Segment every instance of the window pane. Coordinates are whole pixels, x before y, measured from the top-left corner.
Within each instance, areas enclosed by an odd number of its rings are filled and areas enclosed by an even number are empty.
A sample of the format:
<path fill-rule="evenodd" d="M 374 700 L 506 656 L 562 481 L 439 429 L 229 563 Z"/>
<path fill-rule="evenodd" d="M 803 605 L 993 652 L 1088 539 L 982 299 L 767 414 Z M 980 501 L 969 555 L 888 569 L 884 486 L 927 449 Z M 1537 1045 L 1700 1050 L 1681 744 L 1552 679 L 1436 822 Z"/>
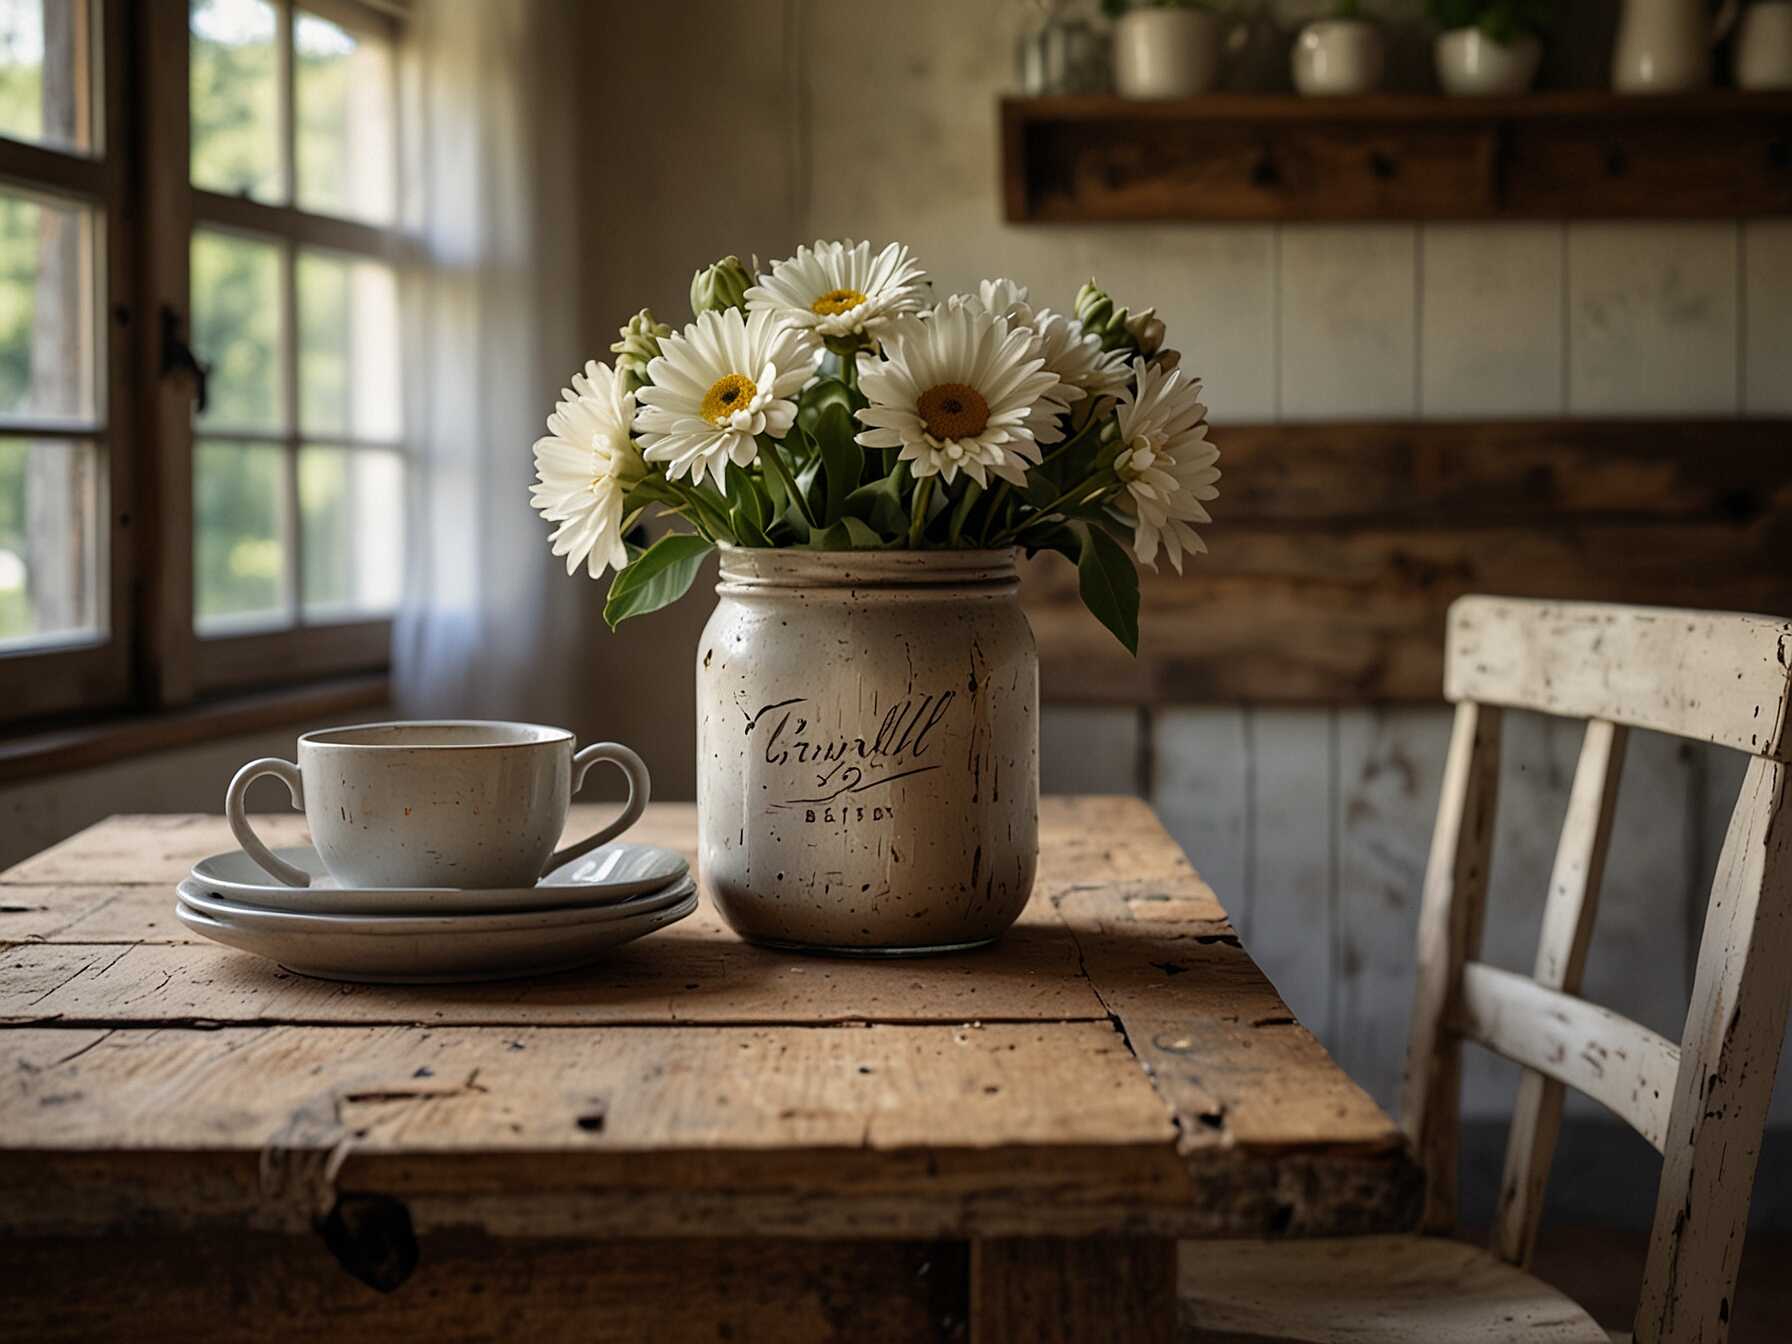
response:
<path fill-rule="evenodd" d="M 299 254 L 297 280 L 300 327 L 300 428 L 307 436 L 328 437 L 337 435 L 394 440 L 402 434 L 402 392 L 398 360 L 398 306 L 396 273 L 387 265 L 338 254 L 306 250 Z"/>
<path fill-rule="evenodd" d="M 96 348 L 92 216 L 85 208 L 46 198 L 0 190 L 0 416 L 47 420 L 90 420 L 95 416 Z"/>
<path fill-rule="evenodd" d="M 91 13 L 87 0 L 0 0 L 0 135 L 62 150 L 85 151 L 93 147 L 93 103 L 87 95 Z"/>
<path fill-rule="evenodd" d="M 384 223 L 392 222 L 396 206 L 396 161 L 394 127 L 396 92 L 395 67 L 391 45 L 370 33 L 353 31 L 298 9 L 294 25 L 297 204 L 305 210 Z"/>
<path fill-rule="evenodd" d="M 195 621 L 202 633 L 216 633 L 234 627 L 283 623 L 290 618 L 290 570 L 286 537 L 287 472 L 284 449 L 276 446 L 201 442 L 195 446 L 194 477 L 195 515 Z"/>
<path fill-rule="evenodd" d="M 0 441 L 0 650 L 94 638 L 100 634 L 99 456 L 92 444 L 63 441 L 35 442 L 7 438 Z"/>
<path fill-rule="evenodd" d="M 309 446 L 301 450 L 299 473 L 303 545 L 303 600 L 306 619 L 315 620 L 357 613 L 389 612 L 396 607 L 401 591 L 405 538 L 404 463 L 399 453 Z"/>
<path fill-rule="evenodd" d="M 286 199 L 281 133 L 280 52 L 276 8 L 269 0 L 192 0 L 190 11 L 190 68 L 191 178 L 195 186 L 278 204 Z"/>
<path fill-rule="evenodd" d="M 284 431 L 287 424 L 283 352 L 283 293 L 280 246 L 216 231 L 195 231 L 191 252 L 192 321 L 196 354 L 210 365 L 208 410 L 199 418 L 202 425 L 235 429 Z"/>

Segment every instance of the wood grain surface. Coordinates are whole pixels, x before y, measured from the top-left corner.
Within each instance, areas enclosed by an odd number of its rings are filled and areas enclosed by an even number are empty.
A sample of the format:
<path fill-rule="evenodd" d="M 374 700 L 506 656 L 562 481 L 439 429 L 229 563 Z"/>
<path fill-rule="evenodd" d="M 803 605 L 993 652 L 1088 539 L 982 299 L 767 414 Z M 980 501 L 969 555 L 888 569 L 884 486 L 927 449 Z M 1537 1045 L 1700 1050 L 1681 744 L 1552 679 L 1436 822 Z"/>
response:
<path fill-rule="evenodd" d="M 11 1059 L 0 1103 L 0 1171 L 8 1226 L 36 1233 L 239 1220 L 282 1230 L 304 1225 L 348 1191 L 400 1198 L 420 1229 L 472 1224 L 505 1235 L 755 1235 L 920 1237 L 1030 1234 L 1316 1232 L 1406 1227 L 1416 1210 L 1417 1183 L 1394 1124 L 1333 1063 L 1243 951 L 1219 901 L 1141 802 L 1113 797 L 1043 802 L 1041 880 L 1020 925 L 996 948 L 963 956 L 896 963 L 805 958 L 744 945 L 707 911 L 580 972 L 512 983 L 408 989 L 323 983 L 191 938 L 171 919 L 172 885 L 195 859 L 230 846 L 219 817 L 117 817 L 0 876 L 0 1033 Z M 691 851 L 694 809 L 655 805 L 635 834 Z M 274 844 L 301 838 L 304 819 L 283 811 L 259 822 Z M 575 807 L 568 832 L 586 829 L 604 805 Z"/>

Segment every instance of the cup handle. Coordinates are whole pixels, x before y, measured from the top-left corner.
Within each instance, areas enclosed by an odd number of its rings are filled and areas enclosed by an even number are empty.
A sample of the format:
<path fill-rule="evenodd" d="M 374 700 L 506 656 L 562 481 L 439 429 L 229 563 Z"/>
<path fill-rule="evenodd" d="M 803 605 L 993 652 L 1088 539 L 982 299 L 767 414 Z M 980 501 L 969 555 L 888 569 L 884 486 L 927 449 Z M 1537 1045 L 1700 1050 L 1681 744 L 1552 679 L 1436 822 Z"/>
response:
<path fill-rule="evenodd" d="M 631 749 L 619 743 L 598 743 L 589 745 L 575 753 L 572 763 L 571 791 L 577 794 L 591 765 L 601 761 L 616 765 L 627 777 L 629 788 L 628 798 L 621 813 L 609 824 L 593 835 L 556 851 L 548 860 L 543 870 L 544 874 L 591 851 L 612 839 L 634 824 L 644 812 L 650 793 L 650 776 L 645 761 Z"/>
<path fill-rule="evenodd" d="M 229 784 L 226 796 L 226 815 L 232 832 L 244 851 L 261 869 L 288 886 L 303 888 L 311 884 L 311 874 L 275 856 L 254 832 L 244 811 L 244 799 L 248 785 L 263 775 L 274 775 L 286 783 L 293 809 L 302 811 L 304 807 L 303 783 L 299 767 L 280 758 L 262 758 L 243 765 Z"/>

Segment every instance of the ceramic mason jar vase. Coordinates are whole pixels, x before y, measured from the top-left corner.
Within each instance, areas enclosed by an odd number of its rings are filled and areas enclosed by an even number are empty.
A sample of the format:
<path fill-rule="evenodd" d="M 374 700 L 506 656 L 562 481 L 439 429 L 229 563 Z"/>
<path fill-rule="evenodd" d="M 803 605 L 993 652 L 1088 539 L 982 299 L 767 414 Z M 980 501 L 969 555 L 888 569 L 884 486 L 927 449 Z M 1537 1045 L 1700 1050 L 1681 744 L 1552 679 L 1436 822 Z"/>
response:
<path fill-rule="evenodd" d="M 1030 895 L 1037 857 L 1038 703 L 1036 646 L 1021 607 L 1013 551 L 855 551 L 723 548 L 716 606 L 697 652 L 701 874 L 720 913 L 742 937 L 766 944 L 864 954 L 913 954 L 974 946 L 995 939 L 1015 920 Z"/>

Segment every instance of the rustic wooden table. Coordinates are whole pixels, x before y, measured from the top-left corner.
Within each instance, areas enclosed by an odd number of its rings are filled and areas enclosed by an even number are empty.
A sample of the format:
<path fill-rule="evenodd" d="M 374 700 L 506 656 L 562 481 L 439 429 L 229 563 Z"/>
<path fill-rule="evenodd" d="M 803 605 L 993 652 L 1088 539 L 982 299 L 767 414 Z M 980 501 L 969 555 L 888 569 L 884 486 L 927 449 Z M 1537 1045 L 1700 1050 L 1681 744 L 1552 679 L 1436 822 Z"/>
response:
<path fill-rule="evenodd" d="M 1037 893 L 1016 929 L 995 949 L 913 963 L 810 959 L 742 945 L 707 910 L 588 969 L 538 981 L 391 989 L 320 982 L 188 936 L 172 916 L 173 886 L 196 857 L 232 847 L 221 817 L 115 817 L 0 875 L 0 1258 L 10 1285 L 0 1338 L 241 1337 L 324 1329 L 338 1337 L 750 1339 L 1168 1340 L 1173 1329 L 1176 1238 L 1397 1231 L 1415 1222 L 1420 1184 L 1395 1126 L 1294 1019 L 1234 935 L 1220 904 L 1143 803 L 1109 798 L 1046 800 Z M 637 835 L 691 851 L 696 821 L 690 806 L 658 805 Z M 271 844 L 301 840 L 302 817 L 283 814 L 266 825 Z"/>

